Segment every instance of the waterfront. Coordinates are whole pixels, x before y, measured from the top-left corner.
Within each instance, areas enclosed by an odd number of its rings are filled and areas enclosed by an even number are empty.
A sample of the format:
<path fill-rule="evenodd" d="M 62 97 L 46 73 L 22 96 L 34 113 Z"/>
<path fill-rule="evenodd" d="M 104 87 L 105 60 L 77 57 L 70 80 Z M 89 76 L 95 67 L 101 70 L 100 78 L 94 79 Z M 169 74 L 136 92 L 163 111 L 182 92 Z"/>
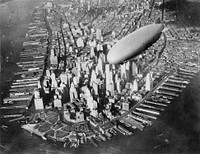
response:
<path fill-rule="evenodd" d="M 154 123 L 152 126 L 145 128 L 142 132 L 138 130 L 134 131 L 132 136 L 127 137 L 120 134 L 113 136 L 112 140 L 108 140 L 105 142 L 98 142 L 98 148 L 93 147 L 89 142 L 88 144 L 81 146 L 77 149 L 73 149 L 60 147 L 56 147 L 55 144 L 47 142 L 36 136 L 29 133 L 24 130 L 12 130 L 12 134 L 11 132 L 10 135 L 2 137 L 2 141 L 6 141 L 6 145 L 8 145 L 8 149 L 7 153 L 18 153 L 23 154 L 32 153 L 30 154 L 39 153 L 69 153 L 86 154 L 91 153 L 106 154 L 104 153 L 113 154 L 117 154 L 126 153 L 124 154 L 135 153 L 199 153 L 200 149 L 199 148 L 200 120 L 200 104 L 199 106 L 200 98 L 200 74 L 198 74 L 192 81 L 188 87 L 181 94 L 179 98 L 175 99 L 171 105 L 167 109 Z"/>
<path fill-rule="evenodd" d="M 28 133 L 21 130 L 19 131 L 20 133 L 14 131 L 14 134 L 18 135 L 13 135 L 11 140 L 9 141 L 11 146 L 9 146 L 12 153 L 16 152 L 21 153 L 47 153 L 51 151 L 63 153 L 126 153 L 132 153 L 133 151 L 137 153 L 162 152 L 167 152 L 176 153 L 194 151 L 199 150 L 198 147 L 199 140 L 198 137 L 198 123 L 193 119 L 199 119 L 199 115 L 194 115 L 200 111 L 194 112 L 194 109 L 198 109 L 200 107 L 193 108 L 191 107 L 198 106 L 199 99 L 198 96 L 199 89 L 198 85 L 194 83 L 199 83 L 199 81 L 196 77 L 186 90 L 182 93 L 180 98 L 175 101 L 162 115 L 153 125 L 153 126 L 145 128 L 145 131 L 141 132 L 137 131 L 133 131 L 133 135 L 129 137 L 123 136 L 122 135 L 114 136 L 112 140 L 108 141 L 99 143 L 99 148 L 94 148 L 89 144 L 82 146 L 77 150 L 69 149 L 56 149 L 54 145 L 50 145 L 39 138 L 35 137 L 31 137 Z M 41 147 L 39 151 L 32 150 L 37 148 L 36 147 Z M 181 112 L 177 115 L 177 111 Z M 28 144 L 22 144 L 26 142 Z M 186 97 L 188 95 L 191 97 Z M 194 101 L 192 105 L 192 100 Z M 180 123 L 182 119 L 182 124 Z"/>

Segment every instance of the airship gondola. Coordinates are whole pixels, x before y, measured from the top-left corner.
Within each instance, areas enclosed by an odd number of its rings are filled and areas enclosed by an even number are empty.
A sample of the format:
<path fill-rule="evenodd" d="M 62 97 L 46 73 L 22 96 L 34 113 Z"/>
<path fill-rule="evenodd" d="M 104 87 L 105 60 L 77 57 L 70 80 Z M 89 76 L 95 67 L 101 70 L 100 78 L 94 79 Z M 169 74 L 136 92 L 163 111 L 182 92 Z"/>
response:
<path fill-rule="evenodd" d="M 161 33 L 162 35 L 162 30 L 164 29 L 164 25 L 162 24 L 156 24 L 154 23 L 140 28 L 137 30 L 126 36 L 120 40 L 112 47 L 108 53 L 107 58 L 108 62 L 111 64 L 118 64 L 123 63 L 123 62 L 135 57 L 143 52 L 160 38 Z"/>

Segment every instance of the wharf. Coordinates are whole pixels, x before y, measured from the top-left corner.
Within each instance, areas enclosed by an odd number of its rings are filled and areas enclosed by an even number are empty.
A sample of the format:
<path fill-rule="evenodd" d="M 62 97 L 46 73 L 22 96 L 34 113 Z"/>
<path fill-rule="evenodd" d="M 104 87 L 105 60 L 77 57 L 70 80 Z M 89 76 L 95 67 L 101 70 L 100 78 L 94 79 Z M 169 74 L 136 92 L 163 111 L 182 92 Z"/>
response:
<path fill-rule="evenodd" d="M 123 134 L 126 135 L 130 135 L 133 133 L 118 123 L 120 122 L 131 129 L 138 129 L 142 131 L 145 127 L 145 126 L 149 126 L 152 125 L 153 121 L 157 119 L 157 118 L 164 110 L 174 97 L 178 96 L 178 94 L 170 97 L 169 98 L 160 93 L 159 97 L 161 97 L 159 99 L 154 101 L 154 100 L 153 96 L 157 96 L 157 92 L 161 89 L 163 85 L 168 84 L 170 78 L 174 76 L 176 74 L 177 70 L 172 70 L 167 76 L 163 77 L 163 79 L 148 93 L 144 96 L 142 100 L 140 101 L 135 105 L 128 111 L 114 119 L 110 120 L 112 121 L 105 122 L 94 127 L 89 128 L 88 133 L 82 131 L 82 133 L 86 133 L 86 140 L 88 140 L 97 148 L 97 144 L 93 141 L 92 137 L 98 141 L 101 139 L 102 141 L 106 141 L 106 140 L 111 138 L 111 134 L 108 132 L 113 132 L 113 130 L 117 130 L 118 132 Z M 68 124 L 68 126 L 65 125 L 67 124 L 61 123 L 63 124 L 59 127 L 58 127 L 56 132 L 59 132 L 63 135 L 57 135 L 59 136 L 55 137 L 56 135 L 49 137 L 49 139 L 57 140 L 65 143 L 66 137 L 71 140 L 71 147 L 76 147 L 76 143 L 71 137 L 67 137 L 69 135 L 70 131 L 65 128 L 69 127 L 73 127 L 73 124 Z M 49 132 L 53 129 L 51 128 L 45 128 L 45 130 L 41 132 L 42 131 L 36 127 L 42 128 L 44 124 L 52 125 L 54 124 L 50 122 L 52 117 L 57 117 L 55 112 L 52 112 L 55 114 L 49 114 L 49 116 L 44 116 L 46 117 L 43 122 L 43 124 L 36 124 L 34 128 L 30 128 L 26 129 L 25 125 L 23 128 L 24 128 L 29 131 L 44 138 L 45 134 L 45 132 Z M 178 89 L 176 88 L 170 88 L 172 89 L 168 89 L 170 93 L 172 93 L 170 90 Z M 179 86 L 179 89 L 185 88 L 186 86 Z M 180 83 L 173 83 L 175 84 L 171 84 L 172 86 Z M 187 83 L 183 83 L 186 85 L 189 83 L 189 79 Z M 182 91 L 177 91 L 175 92 L 179 93 Z M 54 119 L 54 123 L 56 124 L 57 123 Z M 179 79 L 173 79 L 176 81 Z M 54 134 L 55 132 L 55 127 L 54 129 Z M 62 130 L 62 133 L 59 131 Z M 48 140 L 48 136 L 47 134 L 47 138 Z M 96 133 L 91 133 L 94 132 Z"/>
<path fill-rule="evenodd" d="M 32 95 L 25 95 L 27 96 L 22 96 L 16 97 L 18 96 L 14 97 L 9 97 L 4 99 L 4 103 L 7 103 L 15 101 L 17 102 L 18 101 L 31 101 L 32 97 Z"/>
<path fill-rule="evenodd" d="M 145 104 L 151 104 L 163 107 L 167 107 L 167 104 L 160 103 L 147 100 L 145 100 Z"/>
<path fill-rule="evenodd" d="M 104 141 L 111 138 L 111 131 L 114 135 L 116 130 L 125 135 L 132 135 L 132 129 L 138 129 L 142 132 L 146 126 L 152 125 L 153 121 L 162 113 L 175 97 L 179 96 L 179 94 L 186 86 L 197 72 L 190 67 L 186 69 L 179 65 L 179 68 L 171 69 L 164 71 L 164 75 L 159 75 L 162 79 L 157 82 L 156 86 L 146 91 L 137 102 L 137 103 L 127 109 L 125 104 L 130 104 L 123 100 L 122 102 L 125 107 L 115 116 L 108 116 L 107 119 L 94 113 L 98 113 L 96 111 L 86 118 L 79 111 L 83 111 L 86 107 L 83 102 L 78 102 L 73 100 L 69 103 L 65 103 L 67 109 L 65 111 L 63 106 L 58 109 L 49 105 L 49 109 L 41 110 L 43 111 L 38 110 L 37 113 L 31 115 L 28 124 L 22 126 L 22 128 L 41 137 L 45 140 L 50 139 L 56 141 L 63 142 L 64 146 L 70 145 L 70 147 L 78 147 L 81 141 L 83 143 L 89 140 L 97 148 L 97 144 L 94 142 L 93 138 Z M 5 98 L 1 110 L 5 112 L 7 110 L 17 112 L 13 115 L 9 113 L 2 115 L 2 118 L 7 118 L 16 117 L 20 119 L 23 115 L 21 111 L 27 108 L 34 97 L 34 89 L 40 87 L 39 82 L 43 75 L 49 70 L 53 72 L 50 68 L 54 65 L 49 63 L 50 56 L 55 58 L 60 58 L 61 51 L 66 47 L 62 19 L 59 27 L 61 32 L 56 31 L 56 36 L 52 31 L 51 26 L 47 18 L 48 14 L 47 10 L 42 9 L 42 13 L 41 16 L 34 17 L 33 23 L 31 23 L 27 35 L 28 40 L 23 45 L 24 51 L 21 52 L 20 62 L 17 63 L 22 69 L 14 74 L 16 78 L 18 75 L 20 78 L 13 81 L 10 91 L 10 97 Z M 72 114 L 77 110 L 79 114 L 76 118 L 81 121 L 76 121 L 70 117 L 68 108 L 73 108 Z M 67 71 L 66 56 L 66 52 L 63 61 L 65 67 L 58 69 L 60 66 L 55 64 L 58 72 L 63 70 Z M 129 20 L 123 25 L 118 34 L 119 35 L 118 39 L 123 37 L 122 32 L 124 32 L 124 27 L 128 26 Z M 67 17 L 63 15 L 69 28 L 70 33 L 72 33 L 72 40 L 77 41 L 76 40 L 71 29 L 71 25 L 67 19 Z M 113 28 L 112 22 L 105 26 L 103 31 L 104 35 L 109 30 Z M 45 39 L 48 35 L 48 39 L 45 43 L 41 43 L 35 38 L 34 41 L 33 37 L 41 37 L 41 39 Z M 55 16 L 58 14 L 62 16 L 57 9 L 50 12 Z M 50 54 L 56 48 L 60 56 L 56 57 L 54 53 Z M 73 61 L 68 61 L 70 68 L 76 65 Z M 56 91 L 53 86 L 51 87 L 55 92 L 53 96 L 57 96 Z M 130 15 L 130 20 L 134 19 L 134 15 Z M 68 59 L 76 57 L 75 53 Z M 142 16 L 142 13 L 139 14 L 139 20 Z M 54 47 L 56 43 L 60 47 Z M 38 25 L 45 27 L 41 29 Z M 106 70 L 105 76 L 109 74 Z M 46 16 L 42 19 L 42 14 Z M 128 87 L 124 89 L 128 92 Z M 125 34 L 130 33 L 127 30 Z M 73 45 L 77 47 L 76 42 Z M 89 102 L 86 106 L 90 106 Z M 60 115 L 62 111 L 64 115 Z M 48 85 L 49 78 L 46 84 Z M 59 101 L 59 98 L 54 100 Z M 107 108 L 109 108 L 109 102 L 109 101 Z M 63 119 L 66 117 L 65 122 Z M 18 102 L 24 102 L 21 104 Z M 47 93 L 49 94 L 50 89 Z M 41 53 L 41 48 L 43 49 Z"/>
<path fill-rule="evenodd" d="M 172 84 L 171 84 L 167 82 L 172 81 L 169 79 L 177 75 L 177 72 L 179 72 L 179 68 L 176 70 L 172 70 L 167 76 L 163 77 L 161 81 L 146 95 L 145 95 L 143 99 L 135 105 L 128 111 L 121 115 L 121 116 L 114 119 L 111 121 L 125 121 L 124 118 L 125 117 L 128 115 L 132 113 L 148 118 L 153 119 L 151 120 L 156 120 L 158 115 L 160 115 L 160 111 L 164 111 L 164 107 L 168 107 L 166 103 L 160 103 L 163 101 L 158 102 L 152 101 L 148 101 L 151 97 L 154 94 L 167 99 L 171 100 L 175 97 L 178 97 L 178 94 L 174 93 L 175 92 L 170 91 L 171 89 L 168 89 L 168 92 L 160 92 L 162 87 L 162 85 L 169 84 L 167 85 L 177 86 L 181 89 L 186 87 L 187 84 L 189 84 L 189 80 L 187 81 L 186 82 L 183 78 L 181 81 L 176 79 L 172 79 L 176 83 Z M 100 125 L 96 126 L 98 127 L 102 127 L 107 123 Z M 180 91 L 182 90 L 175 91 L 179 93 L 182 92 Z M 185 85 L 185 86 L 178 85 L 180 84 L 180 83 Z M 160 107 L 155 107 L 155 105 L 159 106 Z M 139 130 L 144 130 L 140 128 L 142 127 L 138 127 L 141 129 Z M 128 122 L 126 119 L 126 123 L 128 123 Z M 130 123 L 128 124 L 132 125 L 134 124 L 130 124 Z M 195 71 L 196 73 L 198 72 L 196 71 Z M 172 87 L 173 91 L 174 89 Z M 146 104 L 149 103 L 148 105 Z M 156 111 L 157 110 L 159 111 Z"/>
<path fill-rule="evenodd" d="M 12 83 L 10 87 L 9 94 L 3 101 L 3 103 L 1 107 L 1 117 L 5 119 L 12 119 L 10 122 L 16 121 L 13 118 L 19 117 L 19 119 L 23 117 L 22 113 L 23 113 L 27 110 L 30 105 L 33 98 L 34 89 L 38 87 L 38 83 L 43 73 L 44 69 L 44 59 L 46 55 L 46 51 L 45 40 L 46 35 L 48 35 L 47 30 L 44 26 L 45 22 L 41 22 L 44 20 L 43 17 L 44 11 L 42 11 L 42 13 L 38 15 L 38 19 L 42 19 L 36 23 L 34 21 L 34 27 L 30 27 L 31 29 L 35 29 L 37 31 L 38 27 L 44 27 L 39 33 L 42 34 L 39 38 L 34 40 L 31 38 L 27 38 L 27 39 L 23 44 L 23 49 L 21 52 L 19 62 L 16 64 L 22 68 L 18 70 L 14 74 L 14 78 Z M 41 45 L 40 40 L 44 40 L 42 44 Z M 35 12 L 40 11 L 37 9 L 35 9 Z"/>

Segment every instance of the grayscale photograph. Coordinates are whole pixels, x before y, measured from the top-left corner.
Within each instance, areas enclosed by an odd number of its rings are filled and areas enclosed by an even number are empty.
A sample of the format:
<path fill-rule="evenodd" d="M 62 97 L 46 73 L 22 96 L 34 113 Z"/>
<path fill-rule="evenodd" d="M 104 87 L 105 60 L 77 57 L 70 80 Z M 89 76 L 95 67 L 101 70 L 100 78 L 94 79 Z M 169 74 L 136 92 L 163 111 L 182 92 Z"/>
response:
<path fill-rule="evenodd" d="M 200 154 L 200 0 L 0 0 L 0 90 L 1 94 L 0 101 L 0 154 L 155 154 Z"/>

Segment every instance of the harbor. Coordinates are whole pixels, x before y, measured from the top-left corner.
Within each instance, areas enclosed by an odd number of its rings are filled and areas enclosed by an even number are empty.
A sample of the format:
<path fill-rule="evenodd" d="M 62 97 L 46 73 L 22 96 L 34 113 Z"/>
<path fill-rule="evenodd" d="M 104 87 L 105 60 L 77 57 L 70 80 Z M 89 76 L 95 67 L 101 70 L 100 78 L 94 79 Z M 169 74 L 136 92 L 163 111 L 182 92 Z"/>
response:
<path fill-rule="evenodd" d="M 4 98 L 1 107 L 2 119 L 7 120 L 11 123 L 20 122 L 21 127 L 32 134 L 41 137 L 41 142 L 48 142 L 55 143 L 65 149 L 70 148 L 81 148 L 90 144 L 97 148 L 103 144 L 112 140 L 118 136 L 124 135 L 129 138 L 139 131 L 144 132 L 157 123 L 156 121 L 165 116 L 169 109 L 186 90 L 193 80 L 199 73 L 199 69 L 198 62 L 195 58 L 197 54 L 196 52 L 189 53 L 184 50 L 185 46 L 176 49 L 178 53 L 172 53 L 173 47 L 178 43 L 187 45 L 188 43 L 196 44 L 195 38 L 186 43 L 184 39 L 177 35 L 175 39 L 169 39 L 173 36 L 167 36 L 167 43 L 164 51 L 158 59 L 154 59 L 151 54 L 156 46 L 162 46 L 166 36 L 161 37 L 153 47 L 148 48 L 144 55 L 153 59 L 144 61 L 143 57 L 137 56 L 138 59 L 118 65 L 108 64 L 106 57 L 109 48 L 113 46 L 113 38 L 120 39 L 124 36 L 134 31 L 138 27 L 143 26 L 150 23 L 150 20 L 145 20 L 150 10 L 146 7 L 138 7 L 139 11 L 143 10 L 143 13 L 135 11 L 134 16 L 130 16 L 131 21 L 135 16 L 139 15 L 140 25 L 129 23 L 115 27 L 109 27 L 113 24 L 105 24 L 99 25 L 99 21 L 105 21 L 99 16 L 93 17 L 86 13 L 83 17 L 71 18 L 72 13 L 75 17 L 82 11 L 81 9 L 76 12 L 68 12 L 68 8 L 75 9 L 78 3 L 74 6 L 70 4 L 61 4 L 54 2 L 47 2 L 35 8 L 28 29 L 32 29 L 26 33 L 26 40 L 23 44 L 23 49 L 20 54 L 17 64 L 20 69 L 14 73 L 14 79 L 11 83 L 8 96 Z M 94 26 L 90 29 L 82 24 L 86 22 L 90 23 L 92 20 Z M 120 15 L 114 16 L 110 20 L 117 23 L 120 19 Z M 117 33 L 107 34 L 105 26 Z M 113 10 L 117 12 L 121 10 L 114 9 L 106 13 L 112 17 Z M 173 27 L 168 32 L 175 31 L 178 29 Z M 185 58 L 178 55 L 184 51 Z M 150 14 L 154 16 L 158 10 Z M 98 44 L 94 45 L 94 37 Z M 118 4 L 114 4 L 108 3 L 113 7 Z M 80 25 L 75 25 L 78 20 Z M 99 29 L 103 29 L 101 33 Z M 163 52 L 161 48 L 159 52 Z"/>

